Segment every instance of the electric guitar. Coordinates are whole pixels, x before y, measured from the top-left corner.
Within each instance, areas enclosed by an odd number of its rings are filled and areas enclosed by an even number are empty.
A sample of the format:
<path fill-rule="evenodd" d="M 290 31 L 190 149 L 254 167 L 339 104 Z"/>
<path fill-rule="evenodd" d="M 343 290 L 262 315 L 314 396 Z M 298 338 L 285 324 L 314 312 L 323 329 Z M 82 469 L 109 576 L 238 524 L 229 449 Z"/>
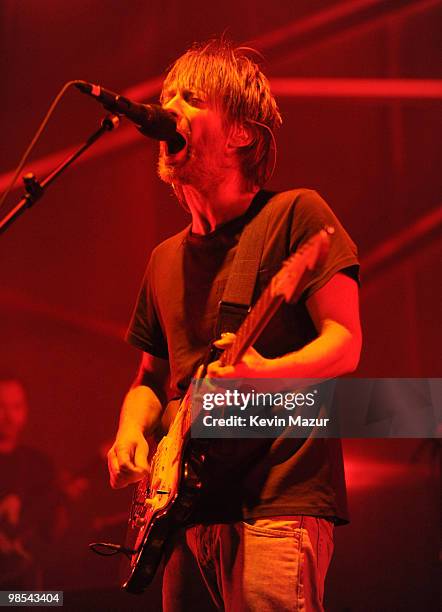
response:
<path fill-rule="evenodd" d="M 162 438 L 152 459 L 150 474 L 135 487 L 125 547 L 115 547 L 126 556 L 122 576 L 122 588 L 133 593 L 142 593 L 152 580 L 161 559 L 164 543 L 172 530 L 186 521 L 197 503 L 199 492 L 202 488 L 205 456 L 208 440 L 190 439 L 191 418 L 191 385 L 179 406 L 178 411 L 167 434 Z M 281 269 L 272 279 L 238 330 L 234 343 L 223 352 L 220 358 L 221 365 L 233 365 L 239 362 L 246 351 L 255 341 L 283 301 L 294 303 L 298 300 L 313 271 L 325 262 L 333 228 L 325 228 L 306 242 L 284 262 Z"/>

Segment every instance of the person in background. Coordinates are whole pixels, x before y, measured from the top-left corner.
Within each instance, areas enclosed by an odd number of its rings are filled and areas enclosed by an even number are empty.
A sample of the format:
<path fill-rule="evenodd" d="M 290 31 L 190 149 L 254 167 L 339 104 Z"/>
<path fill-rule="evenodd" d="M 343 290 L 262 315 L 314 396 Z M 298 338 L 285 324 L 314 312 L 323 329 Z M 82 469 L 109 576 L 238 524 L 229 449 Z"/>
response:
<path fill-rule="evenodd" d="M 23 383 L 13 374 L 0 372 L 0 589 L 19 589 L 30 590 L 44 588 L 44 570 L 47 560 L 49 544 L 54 538 L 59 516 L 60 500 L 55 468 L 50 458 L 42 452 L 21 443 L 22 434 L 27 422 L 29 409 L 27 396 Z"/>

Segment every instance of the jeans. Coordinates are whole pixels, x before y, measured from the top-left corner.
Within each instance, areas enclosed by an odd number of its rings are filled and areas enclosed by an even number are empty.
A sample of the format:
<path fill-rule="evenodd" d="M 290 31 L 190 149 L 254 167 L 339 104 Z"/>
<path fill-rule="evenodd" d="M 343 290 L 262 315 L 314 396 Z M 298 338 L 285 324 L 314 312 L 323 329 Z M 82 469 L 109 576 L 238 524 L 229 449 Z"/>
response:
<path fill-rule="evenodd" d="M 178 530 L 169 542 L 166 551 L 163 584 L 163 612 L 181 612 L 195 610 L 224 610 L 228 612 L 318 612 L 323 610 L 324 580 L 333 553 L 333 524 L 324 518 L 300 516 L 262 518 L 226 524 L 196 525 Z M 203 605 L 208 590 L 213 604 Z"/>

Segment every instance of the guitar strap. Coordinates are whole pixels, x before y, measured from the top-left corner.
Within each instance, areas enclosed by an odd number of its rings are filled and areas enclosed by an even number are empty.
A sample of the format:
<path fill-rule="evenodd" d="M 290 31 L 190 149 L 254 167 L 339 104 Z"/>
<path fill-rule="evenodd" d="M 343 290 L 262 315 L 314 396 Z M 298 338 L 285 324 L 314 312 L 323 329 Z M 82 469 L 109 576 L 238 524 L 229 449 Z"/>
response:
<path fill-rule="evenodd" d="M 222 332 L 236 332 L 247 314 L 251 306 L 266 236 L 271 208 L 267 203 L 274 193 L 267 191 L 260 191 L 255 197 L 247 213 L 252 217 L 246 224 L 242 232 L 221 301 L 220 300 L 216 330 L 216 337 L 219 338 Z"/>

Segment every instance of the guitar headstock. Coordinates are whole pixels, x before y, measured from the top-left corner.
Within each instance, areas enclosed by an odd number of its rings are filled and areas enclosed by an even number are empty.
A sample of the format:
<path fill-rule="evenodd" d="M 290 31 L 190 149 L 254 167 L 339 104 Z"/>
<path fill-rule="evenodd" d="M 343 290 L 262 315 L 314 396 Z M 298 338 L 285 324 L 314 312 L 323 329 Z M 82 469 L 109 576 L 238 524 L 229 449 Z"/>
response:
<path fill-rule="evenodd" d="M 295 302 L 301 294 L 312 273 L 317 269 L 324 264 L 329 250 L 330 241 L 330 237 L 334 232 L 334 227 L 325 227 L 299 247 L 298 250 L 285 260 L 281 269 L 272 281 L 272 292 L 277 295 L 283 295 L 285 302 Z"/>

